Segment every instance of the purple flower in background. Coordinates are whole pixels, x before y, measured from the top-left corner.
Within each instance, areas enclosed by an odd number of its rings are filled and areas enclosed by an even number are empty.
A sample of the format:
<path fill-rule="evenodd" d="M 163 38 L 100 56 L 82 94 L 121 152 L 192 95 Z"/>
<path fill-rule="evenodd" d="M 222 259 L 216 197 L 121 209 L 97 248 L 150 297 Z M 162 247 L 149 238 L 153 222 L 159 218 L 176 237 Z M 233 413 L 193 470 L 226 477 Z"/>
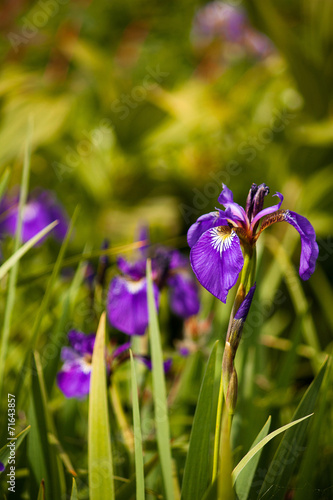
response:
<path fill-rule="evenodd" d="M 3 463 L 1 461 L 0 464 L 0 473 L 4 471 L 5 469 L 5 467 Z"/>
<path fill-rule="evenodd" d="M 179 316 L 185 318 L 196 314 L 200 307 L 197 287 L 189 268 L 187 260 L 179 251 L 160 246 L 151 251 L 146 247 L 142 249 L 140 259 L 131 264 L 121 257 L 118 258 L 117 263 L 122 275 L 114 277 L 110 284 L 107 302 L 107 308 L 109 320 L 112 326 L 129 335 L 143 335 L 148 325 L 148 314 L 146 268 L 146 258 L 150 256 L 152 263 L 153 289 L 156 305 L 158 309 L 160 291 L 165 287 L 169 289 L 170 299 L 170 305 L 173 312 Z"/>
<path fill-rule="evenodd" d="M 292 225 L 299 233 L 301 237 L 301 252 L 299 272 L 301 278 L 306 281 L 314 271 L 317 258 L 319 252 L 314 229 L 308 220 L 295 212 L 280 209 L 284 197 L 279 193 L 274 194 L 280 199 L 279 204 L 263 209 L 264 199 L 269 192 L 269 188 L 264 184 L 259 185 L 253 184 L 248 195 L 245 209 L 233 201 L 233 193 L 223 183 L 223 189 L 218 199 L 219 203 L 225 207 L 225 211 L 218 209 L 214 212 L 201 216 L 190 228 L 188 232 L 188 242 L 191 249 L 190 259 L 193 270 L 201 284 L 211 293 L 222 301 L 226 301 L 228 291 L 234 286 L 243 267 L 244 261 L 241 245 L 247 248 L 254 247 L 262 231 L 274 223 L 285 221 Z"/>
<path fill-rule="evenodd" d="M 61 358 L 64 363 L 61 369 L 57 375 L 57 383 L 59 388 L 67 398 L 76 398 L 81 399 L 89 394 L 92 366 L 91 364 L 96 334 L 87 334 L 72 329 L 68 334 L 68 336 L 71 347 L 63 347 L 61 353 Z M 106 361 L 108 374 L 111 374 L 114 367 L 115 359 L 120 364 L 129 358 L 128 350 L 131 346 L 129 341 L 114 348 L 111 354 L 106 352 Z M 134 354 L 150 371 L 152 367 L 150 356 Z M 164 368 L 165 372 L 169 371 L 172 363 L 172 359 L 167 359 L 164 363 Z"/>
<path fill-rule="evenodd" d="M 66 234 L 68 226 L 67 217 L 63 209 L 56 199 L 55 195 L 51 191 L 41 190 L 36 190 L 29 198 L 23 210 L 22 241 L 26 242 L 33 237 L 40 231 L 52 222 L 58 220 L 58 225 L 53 229 L 52 233 L 56 239 L 62 240 Z M 8 234 L 14 237 L 18 219 L 18 196 L 11 196 L 3 199 L 0 205 L 0 234 Z M 41 240 L 37 243 L 39 244 L 44 240 Z"/>
<path fill-rule="evenodd" d="M 57 384 L 67 398 L 75 397 L 78 398 L 83 398 L 89 393 L 91 370 L 91 363 L 95 339 L 95 334 L 87 335 L 81 332 L 75 330 L 71 330 L 68 335 L 69 340 L 72 347 L 63 347 L 61 353 L 61 358 L 64 364 L 57 376 Z"/>
<path fill-rule="evenodd" d="M 218 39 L 228 44 L 228 48 L 225 52 L 225 57 L 229 58 L 231 54 L 239 55 L 239 51 L 260 57 L 264 57 L 272 51 L 272 43 L 267 37 L 250 26 L 245 10 L 240 7 L 233 6 L 220 1 L 213 1 L 200 8 L 196 14 L 193 25 L 192 36 L 195 45 L 202 47 L 208 46 L 214 39 Z"/>

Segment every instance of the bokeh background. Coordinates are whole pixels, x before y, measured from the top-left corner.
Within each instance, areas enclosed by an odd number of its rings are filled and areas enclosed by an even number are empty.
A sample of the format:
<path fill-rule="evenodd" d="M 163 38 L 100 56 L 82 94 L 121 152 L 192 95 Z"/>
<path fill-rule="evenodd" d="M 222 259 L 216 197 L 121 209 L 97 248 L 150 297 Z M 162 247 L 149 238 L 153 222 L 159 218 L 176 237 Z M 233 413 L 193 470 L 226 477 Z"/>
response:
<path fill-rule="evenodd" d="M 21 181 L 23 152 L 30 116 L 33 120 L 30 190 L 37 187 L 53 190 L 70 218 L 78 204 L 80 209 L 69 253 L 77 256 L 86 246 L 97 251 L 106 237 L 115 246 L 134 242 L 139 224 L 149 224 L 153 242 L 167 242 L 187 252 L 186 231 L 198 216 L 215 208 L 222 181 L 234 192 L 235 201 L 243 205 L 252 182 L 268 184 L 273 195 L 277 190 L 285 196 L 283 208 L 289 208 L 307 217 L 316 229 L 320 252 L 316 271 L 308 283 L 300 283 L 297 277 L 300 248 L 299 235 L 287 224 L 273 226 L 260 237 L 257 297 L 245 331 L 243 353 L 255 341 L 260 343 L 260 355 L 253 369 L 259 403 L 253 413 L 279 407 L 284 404 L 292 404 L 298 389 L 306 386 L 331 347 L 333 322 L 332 213 L 333 171 L 333 4 L 331 0 L 252 0 L 221 2 L 131 0 L 42 0 L 38 1 L 8 0 L 2 3 L 0 20 L 2 64 L 0 80 L 0 170 L 11 167 L 10 186 L 15 188 Z M 10 362 L 14 368 L 17 351 L 33 322 L 35 311 L 45 289 L 45 280 L 60 248 L 55 241 L 50 239 L 23 259 L 20 268 L 18 304 L 22 305 L 13 321 L 13 340 Z M 301 344 L 289 374 L 281 376 L 281 353 L 288 352 L 295 337 Z M 225 329 L 228 313 L 220 304 L 215 304 L 217 326 Z M 328 486 L 331 468 L 326 460 L 317 484 Z M 323 460 L 332 454 L 332 433 L 323 439 Z M 12 252 L 12 241 L 8 239 L 1 242 L 4 259 Z M 60 293 L 67 288 L 71 278 L 71 268 L 58 286 Z M 211 299 L 203 293 L 203 316 L 212 306 Z M 80 326 L 88 332 L 96 319 L 87 318 Z M 51 331 L 52 315 L 45 324 L 45 331 Z M 228 18 L 231 10 L 236 9 L 237 16 Z M 252 438 L 251 433 L 244 440 L 249 444 Z"/>

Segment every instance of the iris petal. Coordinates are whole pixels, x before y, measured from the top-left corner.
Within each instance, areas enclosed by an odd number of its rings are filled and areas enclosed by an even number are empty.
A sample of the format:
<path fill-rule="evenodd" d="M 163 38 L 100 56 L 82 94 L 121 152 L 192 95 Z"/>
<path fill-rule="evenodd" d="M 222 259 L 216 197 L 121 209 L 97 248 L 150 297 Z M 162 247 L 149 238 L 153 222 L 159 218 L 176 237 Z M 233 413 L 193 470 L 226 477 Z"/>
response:
<path fill-rule="evenodd" d="M 243 266 L 244 262 L 239 239 L 235 231 L 226 226 L 211 229 L 205 232 L 191 250 L 191 263 L 193 270 L 201 284 L 212 294 L 225 303 L 228 292 L 234 285 Z"/>
<path fill-rule="evenodd" d="M 91 364 L 87 363 L 84 359 L 80 359 L 75 361 L 70 361 L 64 364 L 61 370 L 57 376 L 57 382 L 58 386 L 67 398 L 75 397 L 78 398 L 82 398 L 86 396 L 89 392 L 91 371 Z"/>
<path fill-rule="evenodd" d="M 279 210 L 283 201 L 284 198 L 282 194 L 278 192 L 272 196 L 278 196 L 280 200 L 280 202 L 276 205 L 271 206 L 264 209 L 259 212 L 253 219 L 251 223 L 251 225 L 252 229 L 255 225 L 257 221 L 263 217 Z"/>
<path fill-rule="evenodd" d="M 200 308 L 200 304 L 198 296 L 198 290 L 195 282 L 187 271 L 183 271 L 174 274 L 169 277 L 167 283 L 170 289 L 170 305 L 173 312 L 181 317 L 187 318 L 198 313 Z"/>
<path fill-rule="evenodd" d="M 309 279 L 315 269 L 316 261 L 319 253 L 319 249 L 317 244 L 315 231 L 308 219 L 292 211 L 286 210 L 284 214 L 284 220 L 290 224 L 299 232 L 301 239 L 301 252 L 299 272 L 300 276 L 303 280 Z"/>
<path fill-rule="evenodd" d="M 232 216 L 233 219 L 241 221 L 247 224 L 247 217 L 244 208 L 239 205 L 233 201 L 233 194 L 231 190 L 224 184 L 222 183 L 223 189 L 220 195 L 219 194 L 218 202 L 224 206 Z"/>
<path fill-rule="evenodd" d="M 208 230 L 215 227 L 227 225 L 227 220 L 224 215 L 224 213 L 221 209 L 220 211 L 216 211 L 205 214 L 198 218 L 196 222 L 189 228 L 187 235 L 187 241 L 191 249 L 195 245 L 203 233 Z"/>
<path fill-rule="evenodd" d="M 144 334 L 148 324 L 147 283 L 145 277 L 137 281 L 128 280 L 120 276 L 116 276 L 111 282 L 107 302 L 108 317 L 111 324 L 116 328 L 129 335 L 142 335 Z M 156 307 L 158 307 L 159 290 L 154 282 L 153 285 Z"/>

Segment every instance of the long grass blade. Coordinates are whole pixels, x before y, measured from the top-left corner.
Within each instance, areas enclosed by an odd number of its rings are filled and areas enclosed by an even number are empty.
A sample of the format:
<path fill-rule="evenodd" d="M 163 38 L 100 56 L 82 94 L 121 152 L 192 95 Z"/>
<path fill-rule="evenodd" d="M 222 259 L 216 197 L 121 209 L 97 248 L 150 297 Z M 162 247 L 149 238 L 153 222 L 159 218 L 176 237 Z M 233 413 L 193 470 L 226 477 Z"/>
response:
<path fill-rule="evenodd" d="M 137 381 L 132 351 L 130 349 L 131 367 L 132 389 L 133 420 L 134 435 L 135 457 L 136 485 L 136 500 L 145 500 L 144 474 L 144 466 L 143 459 L 142 440 L 140 414 L 138 396 Z"/>
<path fill-rule="evenodd" d="M 2 395 L 4 379 L 5 363 L 7 353 L 11 322 L 15 299 L 15 293 L 18 271 L 18 260 L 12 268 L 9 277 L 7 298 L 4 316 L 4 320 L 1 338 L 0 349 L 0 400 Z M 28 135 L 25 148 L 23 169 L 18 211 L 18 220 L 16 230 L 14 246 L 14 253 L 18 251 L 21 243 L 21 237 L 23 221 L 23 209 L 27 199 L 28 192 L 30 165 L 31 148 L 32 124 L 30 121 L 28 129 Z"/>
<path fill-rule="evenodd" d="M 88 429 L 88 454 L 89 484 L 90 500 L 114 500 L 115 496 L 114 489 L 111 443 L 107 398 L 106 373 L 105 350 L 105 323 L 106 325 L 105 313 L 103 313 L 100 320 L 97 332 L 92 359 L 92 369 L 90 387 L 89 406 Z"/>
<path fill-rule="evenodd" d="M 155 418 L 158 447 L 164 485 L 167 500 L 174 500 L 172 462 L 170 443 L 170 432 L 167 405 L 166 391 L 160 335 L 152 282 L 151 264 L 150 260 L 147 260 L 147 277 L 148 299 L 149 325 L 149 333 L 152 361 L 153 396 L 154 402 Z"/>

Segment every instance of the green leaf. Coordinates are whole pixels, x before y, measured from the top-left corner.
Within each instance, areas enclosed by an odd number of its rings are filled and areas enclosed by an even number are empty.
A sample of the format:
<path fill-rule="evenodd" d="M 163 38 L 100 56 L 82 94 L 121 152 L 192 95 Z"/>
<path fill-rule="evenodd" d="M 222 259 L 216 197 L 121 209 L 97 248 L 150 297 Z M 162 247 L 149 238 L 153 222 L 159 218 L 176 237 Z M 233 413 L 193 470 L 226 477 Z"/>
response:
<path fill-rule="evenodd" d="M 129 500 L 135 496 L 136 488 L 136 476 L 135 474 L 130 478 L 129 482 L 120 487 L 116 492 L 116 500 Z M 158 462 L 158 456 L 156 453 L 144 466 L 144 476 L 146 477 L 154 468 Z"/>
<path fill-rule="evenodd" d="M 163 479 L 167 500 L 174 500 L 172 462 L 170 443 L 170 433 L 167 406 L 166 390 L 164 372 L 160 334 L 154 297 L 151 270 L 151 263 L 148 258 L 147 263 L 148 306 L 149 316 L 149 336 L 151 349 L 152 363 L 153 394 L 157 440 Z"/>
<path fill-rule="evenodd" d="M 328 363 L 327 369 L 323 383 L 319 405 L 314 417 L 309 438 L 300 469 L 297 475 L 297 484 L 296 484 L 294 500 L 312 500 L 315 489 L 315 479 L 317 471 L 317 464 L 320 459 L 320 455 L 322 451 L 321 443 L 323 442 L 320 438 L 322 434 L 327 435 L 327 429 L 326 422 L 330 425 L 326 419 L 330 419 L 331 393 L 333 372 L 332 365 L 332 357 L 330 357 Z M 330 443 L 330 438 L 325 437 L 324 442 Z"/>
<path fill-rule="evenodd" d="M 136 500 L 145 500 L 144 477 L 143 452 L 142 447 L 142 438 L 141 429 L 140 414 L 138 396 L 137 380 L 136 376 L 135 367 L 132 351 L 130 349 L 131 367 L 132 389 L 133 420 L 134 435 L 135 457 L 136 485 Z"/>
<path fill-rule="evenodd" d="M 36 235 L 23 245 L 8 259 L 0 266 L 0 279 L 2 279 L 9 271 L 31 248 L 47 234 L 58 224 L 58 221 L 54 221 L 36 234 Z"/>
<path fill-rule="evenodd" d="M 239 474 L 235 483 L 235 488 L 237 496 L 239 500 L 247 500 L 248 496 L 251 486 L 256 469 L 261 455 L 262 448 L 254 457 L 247 462 L 242 470 Z M 270 427 L 271 421 L 271 417 L 269 417 L 265 424 L 252 444 L 251 449 L 255 447 L 259 442 L 267 436 Z"/>
<path fill-rule="evenodd" d="M 200 500 L 208 487 L 211 479 L 211 469 L 209 460 L 207 458 L 210 452 L 211 438 L 211 428 L 213 404 L 215 374 L 216 354 L 218 344 L 218 340 L 214 346 L 210 355 L 202 382 L 194 417 L 184 472 L 181 495 L 181 500 Z"/>
<path fill-rule="evenodd" d="M 0 202 L 6 190 L 8 185 L 10 173 L 10 169 L 8 168 L 6 168 L 1 177 L 0 184 Z"/>
<path fill-rule="evenodd" d="M 235 497 L 234 491 L 232 485 L 231 475 L 232 469 L 232 456 L 230 440 L 231 417 L 228 415 L 226 406 L 224 409 L 222 416 L 221 434 L 220 443 L 219 466 L 219 472 L 217 478 L 218 500 L 233 500 Z"/>
<path fill-rule="evenodd" d="M 11 440 L 3 446 L 0 450 L 0 463 L 1 461 L 5 467 L 7 465 L 10 453 L 10 449 L 7 444 L 15 443 L 15 450 L 17 450 L 23 440 L 30 430 L 31 429 L 31 425 L 27 427 L 18 434 L 16 435 L 15 439 Z"/>
<path fill-rule="evenodd" d="M 72 488 L 70 500 L 78 500 L 77 492 L 77 488 L 75 478 L 72 478 Z"/>
<path fill-rule="evenodd" d="M 232 473 L 233 482 L 234 484 L 239 475 L 244 468 L 249 462 L 268 442 L 281 433 L 307 419 L 314 414 L 310 414 L 306 416 L 291 422 L 291 423 L 285 425 L 274 431 L 269 434 L 264 438 L 246 454 L 243 458 L 234 469 Z"/>
<path fill-rule="evenodd" d="M 96 336 L 92 359 L 92 368 L 90 386 L 88 428 L 88 454 L 89 484 L 90 500 L 113 500 L 115 497 L 114 490 L 112 457 L 108 410 L 107 397 L 106 374 L 105 349 L 105 313 L 103 313 L 100 320 Z"/>
<path fill-rule="evenodd" d="M 9 277 L 7 297 L 4 315 L 4 319 L 0 345 L 0 399 L 2 394 L 3 388 L 5 365 L 8 347 L 12 315 L 14 307 L 16 290 L 16 286 L 18 271 L 18 260 L 12 267 Z M 19 249 L 21 242 L 21 238 L 23 214 L 23 209 L 27 199 L 29 180 L 31 148 L 32 123 L 29 121 L 28 133 L 25 150 L 21 185 L 18 212 L 18 220 L 15 234 L 14 249 L 14 253 Z"/>
<path fill-rule="evenodd" d="M 28 437 L 28 456 L 32 472 L 35 482 L 35 490 L 40 484 L 41 480 L 45 479 L 46 499 L 58 500 L 65 492 L 65 483 L 63 469 L 60 459 L 57 455 L 54 447 L 49 443 L 48 433 L 54 431 L 53 424 L 49 413 L 48 412 L 48 407 L 42 369 L 39 355 L 36 351 L 32 357 L 32 373 L 35 375 L 31 377 L 31 399 L 29 411 L 29 419 L 31 423 L 31 430 Z"/>
<path fill-rule="evenodd" d="M 41 481 L 38 495 L 37 500 L 45 500 L 45 483 L 43 478 L 42 481 Z"/>
<path fill-rule="evenodd" d="M 274 456 L 263 483 L 258 497 L 264 496 L 269 489 L 270 498 L 279 499 L 283 499 L 295 466 L 297 458 L 303 449 L 303 444 L 307 428 L 308 422 L 304 422 L 295 429 L 288 431 L 283 438 Z M 293 420 L 305 419 L 304 415 L 314 411 L 315 404 L 318 396 L 327 365 L 327 359 L 318 374 L 307 390 L 297 408 L 293 416 Z M 283 465 L 277 468 L 275 464 Z"/>

